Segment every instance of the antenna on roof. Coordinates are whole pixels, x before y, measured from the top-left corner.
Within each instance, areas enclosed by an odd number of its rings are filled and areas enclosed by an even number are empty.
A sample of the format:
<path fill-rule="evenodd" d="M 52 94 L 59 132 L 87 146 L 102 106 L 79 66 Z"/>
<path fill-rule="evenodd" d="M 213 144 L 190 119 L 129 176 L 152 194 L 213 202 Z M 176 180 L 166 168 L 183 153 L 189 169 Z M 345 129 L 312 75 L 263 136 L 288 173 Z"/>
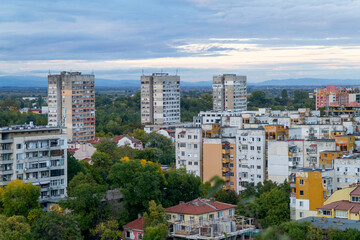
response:
<path fill-rule="evenodd" d="M 144 76 L 144 69 L 142 69 L 142 76 Z"/>

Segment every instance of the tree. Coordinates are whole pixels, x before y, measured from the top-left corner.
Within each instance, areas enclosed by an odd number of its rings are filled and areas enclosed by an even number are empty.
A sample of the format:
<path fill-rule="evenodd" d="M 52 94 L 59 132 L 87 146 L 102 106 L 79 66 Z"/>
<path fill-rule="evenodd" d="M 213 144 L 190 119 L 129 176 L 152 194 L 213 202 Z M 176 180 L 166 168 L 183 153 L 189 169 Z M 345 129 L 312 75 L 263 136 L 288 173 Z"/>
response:
<path fill-rule="evenodd" d="M 32 183 L 26 183 L 20 180 L 13 180 L 0 192 L 1 198 L 1 202 L 3 206 L 3 212 L 6 216 L 21 215 L 26 217 L 31 209 L 38 208 L 40 204 L 39 202 L 40 192 L 40 188 L 36 186 L 32 185 Z"/>
<path fill-rule="evenodd" d="M 73 188 L 72 193 L 72 197 L 64 200 L 60 200 L 59 204 L 62 208 L 71 210 L 79 224 L 80 228 L 85 236 L 88 236 L 90 228 L 94 228 L 100 221 L 106 217 L 107 211 L 107 206 L 101 203 L 104 198 L 106 191 L 106 187 L 96 184 L 87 183 L 83 183 Z"/>
<path fill-rule="evenodd" d="M 18 216 L 14 215 L 14 216 L 8 218 L 4 215 L 0 215 L 0 239 L 7 240 L 25 240 L 32 239 L 32 237 L 30 229 L 31 229 L 24 216 Z"/>
<path fill-rule="evenodd" d="M 149 207 L 148 212 L 144 212 L 144 226 L 145 230 L 144 239 L 156 239 L 160 240 L 165 239 L 168 233 L 167 230 L 167 225 L 168 225 L 165 211 L 161 204 L 157 205 L 153 200 L 149 202 Z"/>
<path fill-rule="evenodd" d="M 97 239 L 104 240 L 118 240 L 122 239 L 122 232 L 119 230 L 118 223 L 116 220 L 111 219 L 109 220 L 101 223 L 96 226 L 96 228 L 91 230 L 92 235 Z"/>
<path fill-rule="evenodd" d="M 67 168 L 68 178 L 68 182 L 70 182 L 74 176 L 80 172 L 84 172 L 84 169 L 82 164 L 69 152 L 67 154 Z"/>
<path fill-rule="evenodd" d="M 289 192 L 284 191 L 279 188 L 272 188 L 269 192 L 265 192 L 257 199 L 257 203 L 259 210 L 260 223 L 264 227 L 273 225 L 277 225 L 283 222 L 290 220 L 289 197 Z"/>
<path fill-rule="evenodd" d="M 54 212 L 46 212 L 41 215 L 34 223 L 32 227 L 32 232 L 35 239 L 52 240 L 72 239 L 73 240 L 82 239 L 81 232 L 80 234 L 80 229 L 77 223 L 74 219 L 72 215 L 68 214 L 62 215 L 58 213 Z"/>
<path fill-rule="evenodd" d="M 148 135 L 148 140 L 146 146 L 148 148 L 156 148 L 160 150 L 162 150 L 158 152 L 160 153 L 158 157 L 158 162 L 162 164 L 167 164 L 169 165 L 174 164 L 175 160 L 175 149 L 174 145 L 171 141 L 171 140 L 164 136 L 155 132 L 153 132 Z"/>
<path fill-rule="evenodd" d="M 117 143 L 108 138 L 105 138 L 96 144 L 97 153 L 98 152 L 100 152 L 105 153 L 111 156 L 113 155 L 117 148 Z"/>
<path fill-rule="evenodd" d="M 237 204 L 238 200 L 238 196 L 236 192 L 233 190 L 226 191 L 222 189 L 219 189 L 214 195 L 215 200 L 217 201 L 226 203 L 231 204 Z"/>
<path fill-rule="evenodd" d="M 92 155 L 91 159 L 92 159 L 93 166 L 98 167 L 103 170 L 107 173 L 109 171 L 112 164 L 111 156 L 109 153 L 98 151 L 97 151 Z"/>
<path fill-rule="evenodd" d="M 136 219 L 137 215 L 144 212 L 148 207 L 149 200 L 153 200 L 159 204 L 162 200 L 162 192 L 164 188 L 164 176 L 159 165 L 154 163 L 143 161 L 131 160 L 127 159 L 127 161 L 122 161 L 113 165 L 110 170 L 108 178 L 114 187 L 119 187 L 124 197 L 124 208 L 128 211 L 122 220 L 126 222 Z"/>
<path fill-rule="evenodd" d="M 162 224 L 167 224 L 167 214 L 166 214 L 164 209 L 161 204 L 157 205 L 155 201 L 151 200 L 149 203 L 149 205 L 148 212 L 145 212 L 144 215 L 144 227 L 155 226 Z"/>
<path fill-rule="evenodd" d="M 164 206 L 169 207 L 178 204 L 179 200 L 187 202 L 197 198 L 201 196 L 201 192 L 200 188 L 201 184 L 201 178 L 193 174 L 188 174 L 185 169 L 172 169 L 165 173 L 165 178 L 167 183 L 166 187 L 163 192 L 164 192 Z"/>
<path fill-rule="evenodd" d="M 83 172 L 79 172 L 69 183 L 67 188 L 67 192 L 70 197 L 74 196 L 73 190 L 77 188 L 76 187 L 82 184 L 86 184 L 86 183 L 94 185 L 98 184 L 96 182 L 90 174 L 84 174 Z"/>

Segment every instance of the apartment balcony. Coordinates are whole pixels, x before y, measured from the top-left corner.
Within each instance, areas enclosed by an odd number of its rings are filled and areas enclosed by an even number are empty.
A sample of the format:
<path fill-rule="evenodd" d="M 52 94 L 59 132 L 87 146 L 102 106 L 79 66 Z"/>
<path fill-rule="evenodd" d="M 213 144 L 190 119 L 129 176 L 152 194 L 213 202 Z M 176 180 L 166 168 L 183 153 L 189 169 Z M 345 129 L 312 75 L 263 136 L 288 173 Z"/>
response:
<path fill-rule="evenodd" d="M 8 169 L 6 170 L 0 170 L 0 174 L 2 175 L 6 175 L 13 174 L 13 169 Z"/>
<path fill-rule="evenodd" d="M 225 185 L 223 188 L 223 190 L 227 191 L 231 189 L 230 185 Z"/>
<path fill-rule="evenodd" d="M 229 168 L 227 167 L 222 167 L 222 172 L 229 172 Z"/>
<path fill-rule="evenodd" d="M 13 150 L 11 149 L 0 149 L 0 153 L 3 154 L 8 154 L 13 153 Z"/>
<path fill-rule="evenodd" d="M 228 181 L 230 181 L 230 176 L 222 176 L 222 179 L 227 182 Z"/>
<path fill-rule="evenodd" d="M 223 161 L 221 162 L 226 164 L 231 162 L 232 161 L 228 158 L 224 158 L 221 160 Z"/>
<path fill-rule="evenodd" d="M 13 143 L 13 139 L 0 139 L 0 144 L 11 143 Z"/>
<path fill-rule="evenodd" d="M 230 154 L 230 149 L 222 149 L 222 154 Z"/>

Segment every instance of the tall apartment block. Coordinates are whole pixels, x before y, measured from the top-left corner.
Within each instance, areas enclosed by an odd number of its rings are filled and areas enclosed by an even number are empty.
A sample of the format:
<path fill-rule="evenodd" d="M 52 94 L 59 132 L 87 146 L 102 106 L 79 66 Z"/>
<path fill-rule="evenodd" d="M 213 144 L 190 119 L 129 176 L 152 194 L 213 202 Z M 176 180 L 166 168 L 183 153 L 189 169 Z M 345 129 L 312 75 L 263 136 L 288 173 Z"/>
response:
<path fill-rule="evenodd" d="M 41 188 L 41 192 L 40 201 L 46 205 L 46 203 L 56 202 L 66 195 L 67 179 L 67 146 L 66 135 L 62 133 L 63 129 L 59 127 L 51 127 L 47 126 L 39 127 L 31 123 L 28 125 L 19 125 L 8 127 L 0 128 L 0 176 L 0 186 L 5 186 L 13 180 L 17 179 L 29 182 Z"/>
<path fill-rule="evenodd" d="M 246 80 L 247 82 L 246 76 L 238 76 L 235 74 L 225 74 L 213 77 L 213 111 L 240 110 L 247 110 L 247 85 Z"/>
<path fill-rule="evenodd" d="M 180 123 L 180 76 L 176 75 L 172 76 L 167 73 L 154 73 L 150 76 L 141 76 L 141 124 L 159 124 Z"/>
<path fill-rule="evenodd" d="M 66 131 L 68 142 L 85 142 L 95 138 L 95 89 L 94 85 L 95 79 L 95 75 L 84 75 L 79 72 L 61 72 L 61 74 L 55 75 L 48 75 L 48 107 L 49 105 L 48 122 L 48 126 L 66 127 Z"/>

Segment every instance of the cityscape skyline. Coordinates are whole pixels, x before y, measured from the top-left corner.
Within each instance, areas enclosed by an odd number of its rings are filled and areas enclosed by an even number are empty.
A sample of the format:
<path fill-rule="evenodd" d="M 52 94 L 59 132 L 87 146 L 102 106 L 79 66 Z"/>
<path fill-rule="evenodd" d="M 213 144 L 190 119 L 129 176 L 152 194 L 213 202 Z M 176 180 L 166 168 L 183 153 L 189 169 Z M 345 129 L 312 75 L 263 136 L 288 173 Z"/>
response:
<path fill-rule="evenodd" d="M 213 75 L 231 73 L 248 76 L 249 82 L 258 82 L 271 79 L 303 78 L 305 77 L 355 79 L 359 74 L 358 57 L 360 53 L 359 39 L 360 34 L 356 27 L 360 21 L 357 10 L 360 6 L 360 2 L 348 1 L 337 2 L 333 1 L 322 2 L 306 1 L 299 3 L 268 2 L 260 0 L 251 2 L 199 0 L 165 2 L 161 1 L 120 2 L 110 1 L 106 3 L 75 1 L 70 5 L 59 1 L 51 3 L 44 1 L 31 2 L 23 1 L 1 3 L 0 34 L 0 75 L 32 75 L 45 76 L 49 71 L 58 72 L 63 70 L 88 72 L 95 71 L 98 77 L 117 80 L 130 79 L 138 79 L 143 68 L 147 73 L 164 71 L 172 73 L 178 69 L 183 81 L 210 81 Z"/>

